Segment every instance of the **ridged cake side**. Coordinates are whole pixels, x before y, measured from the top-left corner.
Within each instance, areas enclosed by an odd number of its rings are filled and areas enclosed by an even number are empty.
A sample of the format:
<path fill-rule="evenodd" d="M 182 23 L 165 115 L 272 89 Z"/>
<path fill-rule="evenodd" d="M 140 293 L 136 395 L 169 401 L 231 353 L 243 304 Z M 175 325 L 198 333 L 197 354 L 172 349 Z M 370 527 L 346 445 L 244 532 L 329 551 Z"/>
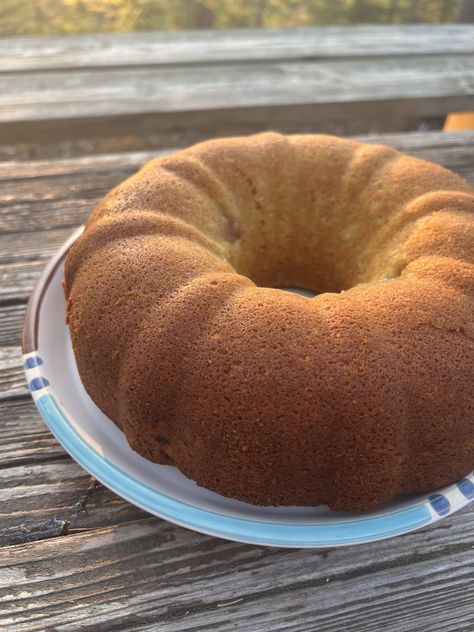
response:
<path fill-rule="evenodd" d="M 269 133 L 251 137 L 210 141 L 149 164 L 109 194 L 90 215 L 84 234 L 72 248 L 66 262 L 66 289 L 71 336 L 82 382 L 97 405 L 124 430 L 133 449 L 151 460 L 175 465 L 199 484 L 229 496 L 259 504 L 306 505 L 328 504 L 332 509 L 365 509 L 383 503 L 396 494 L 433 489 L 466 474 L 474 466 L 474 195 L 468 184 L 445 169 L 386 148 L 325 136 L 285 136 Z M 273 288 L 305 287 L 322 293 L 312 300 Z"/>

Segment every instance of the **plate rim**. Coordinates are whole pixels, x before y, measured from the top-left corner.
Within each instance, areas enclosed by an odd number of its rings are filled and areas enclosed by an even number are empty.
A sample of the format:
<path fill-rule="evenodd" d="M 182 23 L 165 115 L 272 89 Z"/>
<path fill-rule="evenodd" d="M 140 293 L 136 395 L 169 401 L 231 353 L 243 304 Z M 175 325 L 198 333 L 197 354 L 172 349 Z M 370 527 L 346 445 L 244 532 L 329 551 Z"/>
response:
<path fill-rule="evenodd" d="M 148 486 L 104 457 L 70 424 L 67 411 L 56 398 L 43 371 L 44 365 L 38 350 L 38 324 L 44 297 L 48 291 L 52 279 L 71 246 L 83 232 L 84 225 L 73 232 L 51 259 L 43 271 L 28 301 L 23 330 L 23 364 L 30 392 L 41 416 L 53 434 L 74 460 L 107 487 L 126 500 L 152 514 L 173 523 L 199 532 L 237 542 L 285 548 L 330 548 L 378 541 L 413 531 L 429 525 L 461 509 L 474 500 L 474 491 L 467 496 L 463 490 L 468 481 L 468 488 L 474 490 L 474 473 L 470 473 L 458 481 L 442 489 L 426 494 L 426 499 L 412 506 L 393 510 L 381 515 L 367 515 L 363 511 L 359 516 L 341 519 L 336 522 L 293 524 L 231 516 L 193 505 L 158 491 Z"/>

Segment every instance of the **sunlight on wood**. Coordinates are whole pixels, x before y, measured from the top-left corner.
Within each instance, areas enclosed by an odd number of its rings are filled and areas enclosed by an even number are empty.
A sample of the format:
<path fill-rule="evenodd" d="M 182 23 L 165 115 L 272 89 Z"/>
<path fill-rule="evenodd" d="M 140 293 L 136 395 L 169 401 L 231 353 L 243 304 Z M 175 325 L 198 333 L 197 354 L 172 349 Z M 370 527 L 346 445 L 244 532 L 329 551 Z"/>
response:
<path fill-rule="evenodd" d="M 454 131 L 470 130 L 474 129 L 474 112 L 465 112 L 461 113 L 457 112 L 455 113 L 451 113 L 447 115 L 443 128 L 443 131 L 449 132 Z"/>

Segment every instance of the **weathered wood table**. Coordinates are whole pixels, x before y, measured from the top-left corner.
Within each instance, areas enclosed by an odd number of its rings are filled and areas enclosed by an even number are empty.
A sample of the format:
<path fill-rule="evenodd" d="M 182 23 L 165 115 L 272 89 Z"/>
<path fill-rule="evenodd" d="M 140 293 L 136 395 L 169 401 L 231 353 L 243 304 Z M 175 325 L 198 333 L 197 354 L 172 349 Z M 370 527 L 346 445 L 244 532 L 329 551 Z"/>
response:
<path fill-rule="evenodd" d="M 334 630 L 372 631 L 474 630 L 474 504 L 428 529 L 378 543 L 330 550 L 283 550 L 234 543 L 195 533 L 147 515 L 101 486 L 70 459 L 43 424 L 28 393 L 21 366 L 20 343 L 25 303 L 47 259 L 106 191 L 141 165 L 150 154 L 131 153 L 65 160 L 0 164 L 0 475 L 1 481 L 0 628 L 7 630 L 209 630 Z M 474 182 L 474 132 L 453 134 L 425 133 L 370 137 L 372 142 L 383 142 L 445 165 Z"/>
<path fill-rule="evenodd" d="M 132 136 L 139 139 L 145 149 L 153 137 L 154 146 L 168 147 L 178 144 L 188 144 L 203 137 L 256 132 L 267 126 L 293 132 L 318 131 L 345 134 L 441 129 L 447 112 L 474 110 L 474 24 L 454 25 L 357 26 L 267 30 L 248 30 L 79 36 L 48 38 L 7 38 L 0 41 L 0 144 L 67 143 L 84 148 L 102 143 L 115 148 L 119 138 L 123 148 Z"/>

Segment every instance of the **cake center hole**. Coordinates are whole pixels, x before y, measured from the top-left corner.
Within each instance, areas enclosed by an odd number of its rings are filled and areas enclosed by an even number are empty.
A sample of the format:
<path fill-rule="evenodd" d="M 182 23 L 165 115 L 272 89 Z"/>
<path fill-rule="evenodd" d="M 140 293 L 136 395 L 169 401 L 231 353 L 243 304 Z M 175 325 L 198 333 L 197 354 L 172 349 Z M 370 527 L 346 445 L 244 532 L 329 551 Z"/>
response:
<path fill-rule="evenodd" d="M 285 291 L 301 295 L 302 296 L 309 298 L 311 298 L 317 295 L 319 293 L 309 290 L 291 287 L 281 287 L 283 288 L 278 288 Z"/>

